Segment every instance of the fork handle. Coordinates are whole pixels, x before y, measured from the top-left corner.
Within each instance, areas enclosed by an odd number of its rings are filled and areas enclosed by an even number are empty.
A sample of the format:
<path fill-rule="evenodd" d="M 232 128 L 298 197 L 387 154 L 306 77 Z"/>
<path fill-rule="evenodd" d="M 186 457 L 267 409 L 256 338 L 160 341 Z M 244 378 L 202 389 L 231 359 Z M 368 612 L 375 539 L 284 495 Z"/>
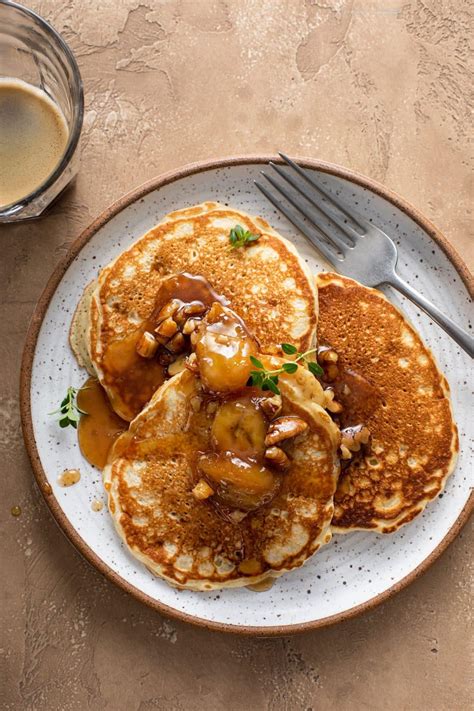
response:
<path fill-rule="evenodd" d="M 417 305 L 431 317 L 463 350 L 469 354 L 471 358 L 474 358 L 474 338 L 461 328 L 448 317 L 441 312 L 436 306 L 405 282 L 395 272 L 387 282 L 410 300 Z"/>

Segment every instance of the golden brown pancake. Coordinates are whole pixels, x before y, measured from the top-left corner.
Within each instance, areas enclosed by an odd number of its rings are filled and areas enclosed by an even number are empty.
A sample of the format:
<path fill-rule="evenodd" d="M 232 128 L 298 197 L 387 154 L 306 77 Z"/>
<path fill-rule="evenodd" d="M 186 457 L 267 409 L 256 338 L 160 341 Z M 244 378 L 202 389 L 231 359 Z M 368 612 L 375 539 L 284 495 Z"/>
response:
<path fill-rule="evenodd" d="M 140 410 L 163 380 L 163 375 L 154 361 L 143 363 L 136 359 L 134 335 L 153 311 L 156 294 L 164 277 L 183 272 L 203 276 L 245 322 L 258 341 L 262 352 L 278 354 L 280 342 L 294 343 L 300 351 L 308 350 L 315 342 L 317 315 L 317 291 L 305 264 L 291 244 L 275 232 L 264 220 L 215 203 L 209 202 L 172 213 L 120 255 L 112 264 L 102 270 L 89 307 L 89 322 L 85 327 L 79 318 L 72 328 L 71 343 L 75 352 L 85 363 L 84 348 L 79 348 L 80 337 L 73 338 L 77 329 L 84 335 L 91 363 L 115 410 L 124 419 L 131 420 Z M 238 224 L 260 236 L 257 242 L 233 250 L 229 241 L 230 230 Z M 130 356 L 133 361 L 125 374 L 120 371 Z M 87 309 L 87 297 L 80 313 Z"/>
<path fill-rule="evenodd" d="M 348 532 L 358 529 L 390 533 L 412 520 L 433 499 L 441 492 L 449 475 L 453 471 L 459 447 L 457 429 L 453 419 L 447 381 L 439 370 L 433 356 L 414 329 L 381 292 L 364 286 L 348 278 L 324 272 L 317 277 L 320 307 L 318 333 L 319 342 L 331 345 L 339 355 L 339 370 L 344 381 L 344 373 L 349 371 L 348 386 L 358 386 L 357 373 L 367 384 L 358 395 L 356 408 L 350 405 L 351 392 L 347 392 L 346 412 L 343 416 L 354 419 L 343 424 L 354 425 L 362 421 L 370 429 L 372 440 L 370 449 L 343 469 L 335 497 L 335 510 L 332 527 L 336 532 Z"/>
<path fill-rule="evenodd" d="M 178 587 L 199 590 L 249 585 L 281 574 L 303 564 L 319 547 L 330 540 L 329 527 L 333 512 L 333 499 L 339 468 L 337 453 L 340 437 L 336 426 L 318 402 L 324 401 L 324 396 L 317 380 L 302 366 L 295 375 L 281 375 L 279 385 L 283 398 L 283 414 L 304 418 L 310 429 L 285 448 L 291 462 L 289 470 L 281 474 L 281 489 L 270 503 L 247 513 L 243 520 L 234 521 L 217 508 L 211 500 L 199 501 L 192 493 L 196 483 L 195 464 L 199 454 L 209 448 L 209 431 L 216 416 L 213 404 L 205 399 L 198 377 L 186 370 L 166 382 L 130 426 L 130 430 L 117 441 L 103 475 L 109 499 L 109 508 L 118 532 L 132 554 L 156 574 Z M 281 360 L 275 358 L 264 361 L 268 366 L 279 367 Z"/>

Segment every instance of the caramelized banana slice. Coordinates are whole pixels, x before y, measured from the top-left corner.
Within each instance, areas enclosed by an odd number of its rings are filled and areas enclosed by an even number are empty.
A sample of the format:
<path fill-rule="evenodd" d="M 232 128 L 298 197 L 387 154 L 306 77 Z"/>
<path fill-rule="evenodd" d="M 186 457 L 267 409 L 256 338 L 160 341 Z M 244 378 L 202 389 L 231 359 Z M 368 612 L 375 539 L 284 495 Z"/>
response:
<path fill-rule="evenodd" d="M 227 507 L 248 511 L 254 510 L 268 503 L 276 496 L 283 478 L 258 463 L 245 461 L 236 456 L 231 456 L 224 454 L 207 454 L 200 457 L 198 461 L 198 468 L 216 494 L 212 497 Z"/>
<path fill-rule="evenodd" d="M 224 402 L 216 412 L 211 431 L 212 442 L 215 449 L 222 452 L 228 451 L 240 456 L 255 457 L 261 456 L 265 450 L 265 439 L 267 427 L 263 414 L 249 398 L 243 398 Z"/>
<path fill-rule="evenodd" d="M 249 357 L 257 354 L 257 344 L 247 331 L 243 323 L 233 311 L 215 302 L 201 324 L 196 334 L 195 349 L 201 380 L 206 388 L 214 392 L 229 392 L 237 390 L 245 386 L 248 380 L 252 366 Z"/>

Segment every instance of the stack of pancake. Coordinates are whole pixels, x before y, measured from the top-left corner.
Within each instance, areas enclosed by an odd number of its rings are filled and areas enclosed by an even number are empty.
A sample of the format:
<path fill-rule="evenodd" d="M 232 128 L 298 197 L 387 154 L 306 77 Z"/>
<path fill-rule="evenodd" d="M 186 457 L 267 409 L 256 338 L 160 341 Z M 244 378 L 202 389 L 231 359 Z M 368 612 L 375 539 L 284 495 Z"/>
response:
<path fill-rule="evenodd" d="M 334 274 L 311 275 L 293 245 L 276 233 L 264 220 L 209 202 L 172 213 L 116 258 L 85 291 L 72 323 L 70 342 L 79 363 L 100 382 L 113 409 L 128 429 L 112 446 L 103 474 L 111 514 L 118 532 L 132 554 L 156 574 L 175 586 L 196 590 L 255 585 L 301 565 L 331 538 L 331 529 L 344 533 L 357 529 L 391 533 L 412 519 L 441 491 L 454 466 L 458 444 L 446 382 L 428 349 L 403 316 L 381 293 Z M 330 382 L 315 377 L 306 365 L 313 356 L 298 360 L 296 371 L 279 374 L 280 419 L 304 421 L 307 430 L 283 446 L 284 467 L 270 501 L 240 511 L 214 505 L 214 497 L 198 497 L 196 463 L 210 445 L 218 404 L 195 361 L 182 355 L 169 362 L 137 355 L 137 345 L 157 308 L 157 294 L 175 298 L 180 295 L 166 290 L 172 279 L 187 273 L 188 302 L 221 303 L 220 310 L 234 315 L 246 330 L 264 367 L 273 372 L 319 345 L 336 353 L 337 363 Z M 370 431 L 370 440 L 342 455 L 341 440 L 361 424 Z M 228 234 L 238 224 L 259 238 L 233 249 Z M 252 386 L 244 396 L 261 405 L 260 396 Z M 297 355 L 285 355 L 280 344 L 292 344 Z"/>

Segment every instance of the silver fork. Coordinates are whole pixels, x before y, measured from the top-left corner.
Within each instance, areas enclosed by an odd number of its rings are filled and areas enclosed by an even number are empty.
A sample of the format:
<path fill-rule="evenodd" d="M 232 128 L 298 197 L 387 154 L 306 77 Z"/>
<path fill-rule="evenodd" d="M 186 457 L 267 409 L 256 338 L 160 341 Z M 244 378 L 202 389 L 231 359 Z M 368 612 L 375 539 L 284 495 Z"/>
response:
<path fill-rule="evenodd" d="M 386 233 L 359 214 L 351 212 L 319 185 L 312 174 L 306 171 L 284 154 L 280 154 L 290 170 L 283 169 L 280 165 L 270 162 L 271 168 L 275 170 L 280 180 L 262 171 L 262 175 L 291 206 L 278 199 L 262 184 L 256 181 L 256 185 L 269 201 L 288 218 L 333 266 L 337 272 L 355 279 L 365 285 L 371 287 L 389 284 L 412 301 L 424 311 L 463 349 L 474 358 L 474 338 L 445 315 L 432 303 L 399 277 L 395 270 L 398 256 L 396 245 Z M 288 183 L 294 191 L 287 188 Z"/>

